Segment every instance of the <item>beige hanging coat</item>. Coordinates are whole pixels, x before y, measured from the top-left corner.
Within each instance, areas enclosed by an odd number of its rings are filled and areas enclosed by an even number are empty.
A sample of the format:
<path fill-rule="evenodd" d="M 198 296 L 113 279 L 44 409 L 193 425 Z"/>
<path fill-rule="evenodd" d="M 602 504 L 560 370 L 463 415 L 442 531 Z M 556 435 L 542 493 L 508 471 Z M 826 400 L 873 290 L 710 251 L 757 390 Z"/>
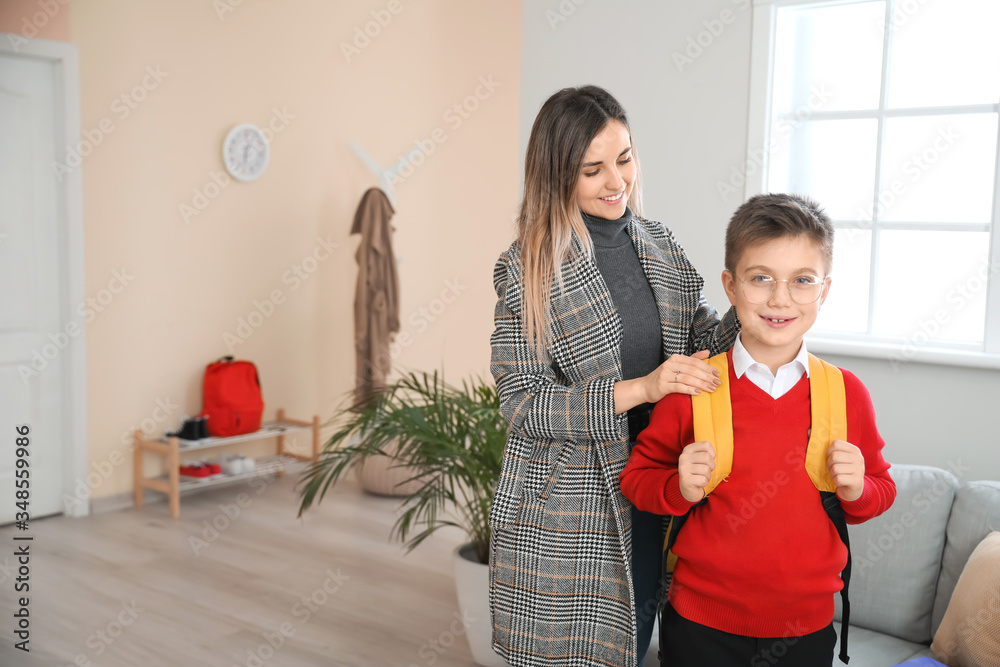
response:
<path fill-rule="evenodd" d="M 395 257 L 392 248 L 390 219 L 395 212 L 384 192 L 372 187 L 364 195 L 355 215 L 351 234 L 361 233 L 362 240 L 355 254 L 358 268 L 354 306 L 356 366 L 355 399 L 359 402 L 370 398 L 373 388 L 384 385 L 391 367 L 390 346 L 392 334 L 399 331 L 399 288 Z"/>

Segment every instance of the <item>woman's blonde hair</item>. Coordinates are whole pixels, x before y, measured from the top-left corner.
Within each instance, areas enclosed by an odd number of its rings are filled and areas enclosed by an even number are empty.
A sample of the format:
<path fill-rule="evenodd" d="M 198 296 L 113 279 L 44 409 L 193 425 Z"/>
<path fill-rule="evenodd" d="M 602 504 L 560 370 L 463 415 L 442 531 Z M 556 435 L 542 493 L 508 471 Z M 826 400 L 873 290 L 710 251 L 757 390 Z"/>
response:
<path fill-rule="evenodd" d="M 548 317 L 553 279 L 563 288 L 563 274 L 555 269 L 571 256 L 571 237 L 576 233 L 587 255 L 593 252 L 590 238 L 576 202 L 576 187 L 586 153 L 593 139 L 612 121 L 621 122 L 632 135 L 624 109 L 607 91 L 594 85 L 576 88 L 565 88 L 552 95 L 542 106 L 532 126 L 525 157 L 524 192 L 517 223 L 524 283 L 522 309 L 522 323 L 525 336 L 540 358 L 547 359 L 552 336 Z M 628 203 L 634 215 L 641 215 L 641 195 L 639 166 L 633 145 L 633 158 L 636 163 L 636 177 Z"/>

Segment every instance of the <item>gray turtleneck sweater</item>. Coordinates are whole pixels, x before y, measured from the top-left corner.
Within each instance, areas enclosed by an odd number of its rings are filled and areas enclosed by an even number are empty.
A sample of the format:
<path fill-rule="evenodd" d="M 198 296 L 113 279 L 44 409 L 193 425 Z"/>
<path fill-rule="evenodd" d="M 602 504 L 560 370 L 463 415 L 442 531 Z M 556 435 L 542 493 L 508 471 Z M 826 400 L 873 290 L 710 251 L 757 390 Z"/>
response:
<path fill-rule="evenodd" d="M 628 208 L 625 214 L 617 220 L 608 220 L 583 213 L 583 219 L 593 242 L 596 264 L 607 285 L 623 326 L 623 337 L 621 347 L 622 369 L 622 379 L 627 380 L 645 376 L 655 370 L 662 362 L 661 326 L 658 311 L 652 290 L 644 273 L 626 226 L 633 216 Z"/>

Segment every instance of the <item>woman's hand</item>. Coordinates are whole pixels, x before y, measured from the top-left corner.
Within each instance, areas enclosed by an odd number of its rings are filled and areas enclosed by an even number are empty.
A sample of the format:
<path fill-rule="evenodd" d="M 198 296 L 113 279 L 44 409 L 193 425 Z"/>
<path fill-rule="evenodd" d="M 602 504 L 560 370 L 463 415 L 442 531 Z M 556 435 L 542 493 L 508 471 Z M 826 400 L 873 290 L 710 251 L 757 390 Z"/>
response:
<path fill-rule="evenodd" d="M 719 371 L 704 362 L 709 356 L 707 349 L 690 356 L 674 354 L 650 374 L 642 378 L 646 402 L 655 403 L 668 394 L 679 393 L 695 395 L 705 391 L 713 392 L 722 383 L 719 379 Z"/>

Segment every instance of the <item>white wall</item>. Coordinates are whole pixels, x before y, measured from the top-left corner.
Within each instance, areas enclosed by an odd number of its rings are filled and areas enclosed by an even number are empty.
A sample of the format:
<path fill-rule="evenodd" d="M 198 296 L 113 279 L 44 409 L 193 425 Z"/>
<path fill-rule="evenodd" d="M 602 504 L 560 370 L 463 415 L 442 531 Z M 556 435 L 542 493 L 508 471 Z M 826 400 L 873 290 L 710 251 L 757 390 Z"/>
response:
<path fill-rule="evenodd" d="M 653 2 L 639 0 L 526 0 L 522 1 L 521 158 L 536 111 L 549 94 L 563 87 L 592 83 L 609 89 L 628 110 L 643 171 L 646 217 L 662 221 L 673 230 L 706 280 L 706 297 L 719 308 L 728 305 L 720 284 L 725 223 L 742 199 L 742 188 L 727 197 L 719 193 L 717 183 L 731 183 L 733 172 L 744 164 L 746 151 L 751 19 L 749 0 L 716 0 Z M 954 469 L 963 481 L 1000 478 L 1000 371 L 910 363 L 893 369 L 887 361 L 824 354 L 828 360 L 855 372 L 870 389 L 886 445 L 885 456 L 892 462 L 932 465 Z M 693 58 L 678 63 L 674 55 Z"/>

